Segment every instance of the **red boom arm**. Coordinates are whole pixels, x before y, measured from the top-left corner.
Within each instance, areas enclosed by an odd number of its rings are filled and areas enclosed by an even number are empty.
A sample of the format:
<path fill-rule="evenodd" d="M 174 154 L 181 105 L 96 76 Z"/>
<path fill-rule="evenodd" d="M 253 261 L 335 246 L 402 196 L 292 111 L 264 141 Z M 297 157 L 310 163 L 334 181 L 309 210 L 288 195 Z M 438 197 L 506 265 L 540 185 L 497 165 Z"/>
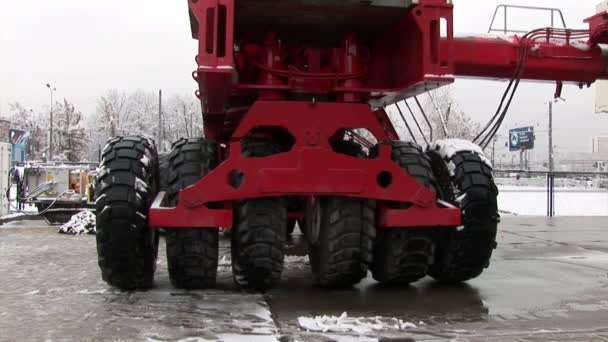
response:
<path fill-rule="evenodd" d="M 519 37 L 495 36 L 475 36 L 455 38 L 454 43 L 454 53 L 451 57 L 445 53 L 441 56 L 445 60 L 453 58 L 456 76 L 462 76 L 486 78 L 512 78 L 520 58 L 520 50 L 523 46 L 527 46 L 528 52 L 521 78 L 532 80 L 574 82 L 584 84 L 589 84 L 599 79 L 608 78 L 606 57 L 599 46 L 592 46 L 588 39 L 576 39 L 568 40 L 564 38 L 551 37 L 551 32 L 534 42 L 523 40 Z"/>

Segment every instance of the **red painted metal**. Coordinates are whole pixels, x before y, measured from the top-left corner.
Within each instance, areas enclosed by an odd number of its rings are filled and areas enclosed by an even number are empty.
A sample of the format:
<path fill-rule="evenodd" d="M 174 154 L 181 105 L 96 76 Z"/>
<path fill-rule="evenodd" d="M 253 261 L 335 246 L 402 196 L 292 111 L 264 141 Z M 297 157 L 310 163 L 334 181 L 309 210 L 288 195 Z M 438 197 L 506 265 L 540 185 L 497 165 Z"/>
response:
<path fill-rule="evenodd" d="M 608 12 L 601 12 L 585 20 L 585 23 L 589 23 L 590 38 L 590 42 L 594 44 L 608 44 Z"/>
<path fill-rule="evenodd" d="M 152 225 L 168 227 L 232 227 L 232 202 L 246 199 L 266 197 L 296 197 L 343 196 L 376 200 L 379 208 L 377 214 L 380 227 L 417 227 L 458 226 L 461 222 L 460 209 L 438 207 L 434 193 L 420 185 L 391 160 L 389 142 L 400 138 L 383 107 L 453 82 L 455 76 L 490 78 L 512 78 L 525 48 L 525 67 L 521 75 L 524 79 L 565 81 L 586 84 L 608 77 L 606 61 L 597 43 L 608 43 L 608 18 L 604 13 L 588 18 L 590 32 L 549 30 L 523 37 L 453 37 L 453 4 L 446 0 L 421 0 L 407 9 L 404 2 L 390 7 L 374 6 L 372 2 L 347 1 L 303 2 L 296 0 L 282 0 L 273 7 L 266 2 L 250 0 L 188 0 L 194 37 L 199 39 L 197 70 L 193 75 L 199 86 L 198 94 L 202 101 L 206 137 L 227 145 L 220 155 L 224 161 L 207 176 L 180 193 L 178 208 L 163 208 L 157 200 L 149 218 Z M 379 158 L 360 159 L 333 152 L 330 144 L 347 132 L 364 127 L 381 142 Z M 241 155 L 241 142 L 253 133 L 265 139 L 282 140 L 287 133 L 295 140 L 289 151 L 264 158 L 246 158 Z M 409 209 L 388 209 L 386 202 L 410 203 Z M 391 185 L 384 188 L 377 177 L 389 174 Z M 368 21 L 361 20 L 366 12 L 376 16 Z M 235 175 L 244 176 L 242 183 L 235 182 Z M 362 143 L 362 137 L 354 134 L 353 139 Z M 589 44 L 579 43 L 584 35 Z M 290 217 L 302 216 L 293 211 Z"/>
<path fill-rule="evenodd" d="M 380 226 L 387 228 L 404 228 L 404 222 L 407 222 L 407 227 L 455 227 L 454 222 L 460 222 L 462 214 L 460 208 L 441 208 L 435 207 L 425 208 L 414 206 L 408 209 L 386 209 L 383 214 L 379 216 L 380 220 Z"/>
<path fill-rule="evenodd" d="M 232 227 L 231 211 L 227 209 L 210 209 L 209 204 L 222 203 L 260 197 L 293 196 L 344 196 L 394 202 L 406 202 L 422 208 L 432 208 L 435 217 L 422 226 L 434 226 L 438 223 L 447 223 L 451 226 L 460 224 L 460 217 L 454 220 L 453 209 L 441 209 L 436 206 L 436 194 L 421 185 L 391 160 L 390 145 L 381 145 L 379 155 L 377 159 L 362 159 L 334 153 L 328 141 L 339 130 L 360 127 L 365 127 L 381 141 L 387 141 L 388 137 L 367 105 L 359 104 L 259 101 L 251 107 L 233 136 L 228 159 L 197 183 L 179 193 L 179 206 L 173 209 L 153 208 L 150 214 L 150 225 L 169 227 Z M 270 126 L 286 128 L 295 139 L 295 143 L 291 151 L 264 158 L 246 158 L 241 155 L 240 140 L 260 123 Z M 390 175 L 391 183 L 385 187 L 377 181 L 382 174 Z M 408 222 L 400 219 L 398 214 L 387 223 L 407 226 Z M 231 181 L 236 173 L 243 175 L 243 183 L 237 186 Z M 406 219 L 423 212 L 412 211 Z"/>
<path fill-rule="evenodd" d="M 198 32 L 194 35 L 199 38 L 199 49 L 196 60 L 198 67 L 193 76 L 199 84 L 197 95 L 201 100 L 204 114 L 205 133 L 208 138 L 218 138 L 225 120 L 225 105 L 229 97 L 234 69 L 233 64 L 234 0 L 201 0 L 199 1 L 189 1 L 190 13 L 198 25 Z"/>
<path fill-rule="evenodd" d="M 583 39 L 572 39 L 569 43 L 566 38 L 550 38 L 548 43 L 546 37 L 533 42 L 527 42 L 529 48 L 525 68 L 522 75 L 522 79 L 550 81 L 562 81 L 588 84 L 607 77 L 606 69 L 607 63 L 600 47 L 596 46 L 584 45 Z M 490 37 L 459 37 L 454 40 L 454 55 L 443 54 L 441 59 L 446 60 L 454 59 L 456 75 L 483 78 L 511 78 L 519 61 L 519 53 L 522 42 L 519 37 L 506 37 L 502 36 Z"/>
<path fill-rule="evenodd" d="M 356 36 L 354 33 L 347 33 L 343 39 L 344 45 L 341 50 L 341 55 L 338 62 L 342 73 L 345 74 L 362 75 L 362 65 L 361 50 L 358 44 Z M 360 93 L 352 93 L 342 93 L 338 95 L 337 102 L 360 103 L 362 97 Z M 344 89 L 354 88 L 355 89 L 361 88 L 363 84 L 360 78 L 351 78 L 339 83 L 339 86 Z"/>
<path fill-rule="evenodd" d="M 272 69 L 281 69 L 284 67 L 282 61 L 282 50 L 281 43 L 277 34 L 273 32 L 269 32 L 264 39 L 263 54 L 263 65 Z M 271 72 L 267 71 L 262 71 L 259 75 L 258 84 L 267 86 L 282 85 L 284 84 L 283 80 L 279 77 Z M 284 97 L 280 90 L 263 90 L 259 92 L 259 100 L 282 100 Z"/>

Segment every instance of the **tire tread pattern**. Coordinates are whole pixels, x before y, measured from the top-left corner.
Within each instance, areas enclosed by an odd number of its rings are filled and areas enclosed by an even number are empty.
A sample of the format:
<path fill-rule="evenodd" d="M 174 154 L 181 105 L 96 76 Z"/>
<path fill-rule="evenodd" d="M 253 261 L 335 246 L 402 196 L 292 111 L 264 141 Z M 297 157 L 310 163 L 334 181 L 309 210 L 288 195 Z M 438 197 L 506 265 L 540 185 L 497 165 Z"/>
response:
<path fill-rule="evenodd" d="M 266 291 L 278 283 L 283 270 L 287 229 L 287 209 L 283 199 L 279 198 L 261 198 L 248 200 L 236 204 L 234 229 L 231 246 L 233 277 L 236 284 L 245 289 L 256 291 Z M 281 153 L 281 146 L 272 142 L 247 140 L 242 142 L 242 155 L 248 158 L 262 158 Z"/>
<path fill-rule="evenodd" d="M 456 193 L 456 198 L 461 197 L 464 229 L 453 229 L 440 233 L 437 252 L 437 263 L 432 267 L 430 275 L 438 281 L 446 283 L 457 283 L 467 281 L 478 277 L 489 265 L 492 254 L 497 245 L 496 238 L 499 219 L 497 204 L 498 189 L 495 184 L 491 167 L 485 163 L 478 154 L 470 152 L 456 153 L 449 162 L 453 163 L 455 168 L 452 180 Z"/>
<path fill-rule="evenodd" d="M 219 249 L 219 230 L 214 228 L 180 228 L 178 229 L 167 229 L 166 242 L 166 248 L 170 278 L 174 287 L 186 289 L 201 289 L 213 287 L 216 283 Z M 176 205 L 178 201 L 178 196 L 180 191 L 202 179 L 217 164 L 216 145 L 203 138 L 189 138 L 176 141 L 169 156 L 168 192 L 167 196 L 169 204 Z"/>
<path fill-rule="evenodd" d="M 372 267 L 373 278 L 386 285 L 407 285 L 425 277 L 434 259 L 434 244 L 432 231 L 428 228 L 415 228 L 402 228 L 386 229 L 379 233 L 378 241 L 374 249 L 374 261 Z M 413 142 L 394 141 L 392 145 L 392 159 L 405 171 L 418 181 L 418 183 L 436 192 L 437 186 L 430 160 L 421 147 Z"/>
<path fill-rule="evenodd" d="M 313 270 L 318 282 L 322 287 L 335 288 L 349 287 L 356 284 L 366 277 L 368 269 L 372 262 L 374 242 L 376 234 L 375 221 L 375 203 L 371 201 L 351 198 L 331 197 L 322 200 L 322 220 L 321 235 L 317 244 L 311 246 L 310 257 Z"/>
<path fill-rule="evenodd" d="M 153 141 L 141 137 L 127 136 L 110 139 L 104 149 L 95 188 L 96 210 L 98 264 L 101 270 L 103 280 L 112 286 L 125 290 L 147 289 L 152 287 L 158 249 L 158 241 L 155 231 L 149 229 L 147 222 L 147 213 L 157 191 L 158 173 L 158 157 Z"/>

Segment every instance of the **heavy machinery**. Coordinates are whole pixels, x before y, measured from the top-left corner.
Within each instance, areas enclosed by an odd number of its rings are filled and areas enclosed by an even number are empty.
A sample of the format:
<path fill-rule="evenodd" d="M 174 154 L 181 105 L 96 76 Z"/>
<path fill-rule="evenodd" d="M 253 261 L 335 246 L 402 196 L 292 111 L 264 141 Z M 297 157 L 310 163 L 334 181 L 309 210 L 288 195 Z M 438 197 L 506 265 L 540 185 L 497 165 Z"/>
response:
<path fill-rule="evenodd" d="M 429 275 L 440 282 L 455 283 L 477 278 L 489 264 L 496 240 L 499 218 L 491 166 L 479 146 L 469 141 L 447 140 L 430 143 L 426 149 L 410 141 L 401 141 L 384 107 L 452 83 L 457 76 L 511 80 L 499 110 L 476 141 L 483 147 L 499 127 L 521 79 L 558 81 L 558 95 L 563 82 L 573 82 L 583 87 L 608 76 L 605 52 L 599 44 L 608 42 L 608 14 L 602 13 L 588 19 L 589 30 L 544 28 L 519 36 L 455 36 L 453 32 L 453 7 L 452 0 L 188 0 L 193 37 L 199 40 L 196 71 L 192 75 L 199 85 L 197 93 L 203 105 L 204 138 L 178 140 L 167 158 L 160 160 L 153 141 L 138 137 L 115 137 L 104 148 L 97 187 L 98 259 L 104 281 L 126 290 L 152 287 L 159 241 L 155 227 L 165 227 L 169 274 L 174 287 L 201 288 L 214 286 L 218 262 L 218 227 L 231 228 L 232 268 L 235 282 L 245 289 L 266 290 L 279 282 L 283 266 L 286 230 L 298 219 L 308 243 L 311 267 L 318 284 L 327 287 L 351 286 L 365 277 L 369 269 L 379 283 L 406 285 Z"/>
<path fill-rule="evenodd" d="M 27 206 L 35 206 L 38 211 L 38 215 L 42 216 L 50 225 L 63 224 L 69 221 L 72 216 L 82 211 L 94 211 L 93 194 L 93 185 L 96 173 L 96 165 L 88 163 L 43 163 L 30 162 L 17 164 L 13 169 L 13 182 L 16 187 L 16 207 L 11 209 L 21 210 Z"/>

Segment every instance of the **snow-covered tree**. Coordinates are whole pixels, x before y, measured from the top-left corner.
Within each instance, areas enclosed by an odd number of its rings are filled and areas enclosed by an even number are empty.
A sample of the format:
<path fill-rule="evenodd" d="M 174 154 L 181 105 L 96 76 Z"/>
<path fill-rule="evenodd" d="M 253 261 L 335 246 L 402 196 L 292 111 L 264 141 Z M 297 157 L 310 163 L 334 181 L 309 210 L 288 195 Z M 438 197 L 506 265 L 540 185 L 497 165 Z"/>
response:
<path fill-rule="evenodd" d="M 29 133 L 30 137 L 28 156 L 28 159 L 41 160 L 48 147 L 48 133 L 49 113 L 42 113 L 26 108 L 19 103 L 15 102 L 10 104 L 8 114 L 3 118 L 11 123 L 11 128 L 21 130 Z"/>
<path fill-rule="evenodd" d="M 53 159 L 73 162 L 79 162 L 83 160 L 87 153 L 87 136 L 82 113 L 75 110 L 75 106 L 65 99 L 62 103 L 57 103 L 54 111 L 53 130 Z"/>
<path fill-rule="evenodd" d="M 161 116 L 159 121 L 158 94 L 155 92 L 150 92 L 139 90 L 129 93 L 114 90 L 110 90 L 99 98 L 96 113 L 88 119 L 88 123 L 90 142 L 89 147 L 91 157 L 96 159 L 100 150 L 105 144 L 108 138 L 121 135 L 138 135 L 155 139 L 159 151 L 166 151 L 170 149 L 172 142 L 182 137 L 196 137 L 202 135 L 202 120 L 200 102 L 193 96 L 171 96 L 164 102 Z"/>
<path fill-rule="evenodd" d="M 89 142 L 89 157 L 94 160 L 98 159 L 102 149 L 108 139 L 112 137 L 124 135 L 139 135 L 153 138 L 158 129 L 152 125 L 153 114 L 158 112 L 156 101 L 153 94 L 138 90 L 131 94 L 115 90 L 109 90 L 98 99 L 96 113 L 87 118 L 87 122 Z"/>
<path fill-rule="evenodd" d="M 193 96 L 183 96 L 177 95 L 170 98 L 166 107 L 164 118 L 165 123 L 164 127 L 166 138 L 172 141 L 176 140 L 182 137 L 188 138 L 201 136 L 203 127 L 200 101 Z"/>
<path fill-rule="evenodd" d="M 159 124 L 158 123 L 158 98 L 156 94 L 152 92 L 147 92 L 142 90 L 138 90 L 127 96 L 127 104 L 121 119 L 119 120 L 120 128 L 119 135 L 137 135 L 152 138 L 158 137 Z"/>
<path fill-rule="evenodd" d="M 121 130 L 121 122 L 124 121 L 124 117 L 127 105 L 128 99 L 125 93 L 118 92 L 117 90 L 110 90 L 99 98 L 94 123 L 98 127 L 90 127 L 104 132 L 108 136 L 117 136 Z"/>
<path fill-rule="evenodd" d="M 461 110 L 451 94 L 451 88 L 447 86 L 438 89 L 432 92 L 430 96 L 426 95 L 417 96 L 422 108 L 422 111 L 414 99 L 403 101 L 391 106 L 387 107 L 387 111 L 394 125 L 403 140 L 415 140 L 421 145 L 430 140 L 432 131 L 432 137 L 434 141 L 448 138 L 458 138 L 468 140 L 472 140 L 480 129 L 480 125 L 472 119 L 468 114 Z M 404 122 L 403 118 L 408 122 Z"/>
<path fill-rule="evenodd" d="M 458 104 L 453 98 L 450 86 L 446 86 L 431 92 L 431 96 L 426 100 L 426 111 L 434 128 L 435 140 L 450 138 L 458 138 L 468 140 L 472 140 L 480 130 L 480 125 L 476 122 L 466 113 L 460 109 Z"/>

